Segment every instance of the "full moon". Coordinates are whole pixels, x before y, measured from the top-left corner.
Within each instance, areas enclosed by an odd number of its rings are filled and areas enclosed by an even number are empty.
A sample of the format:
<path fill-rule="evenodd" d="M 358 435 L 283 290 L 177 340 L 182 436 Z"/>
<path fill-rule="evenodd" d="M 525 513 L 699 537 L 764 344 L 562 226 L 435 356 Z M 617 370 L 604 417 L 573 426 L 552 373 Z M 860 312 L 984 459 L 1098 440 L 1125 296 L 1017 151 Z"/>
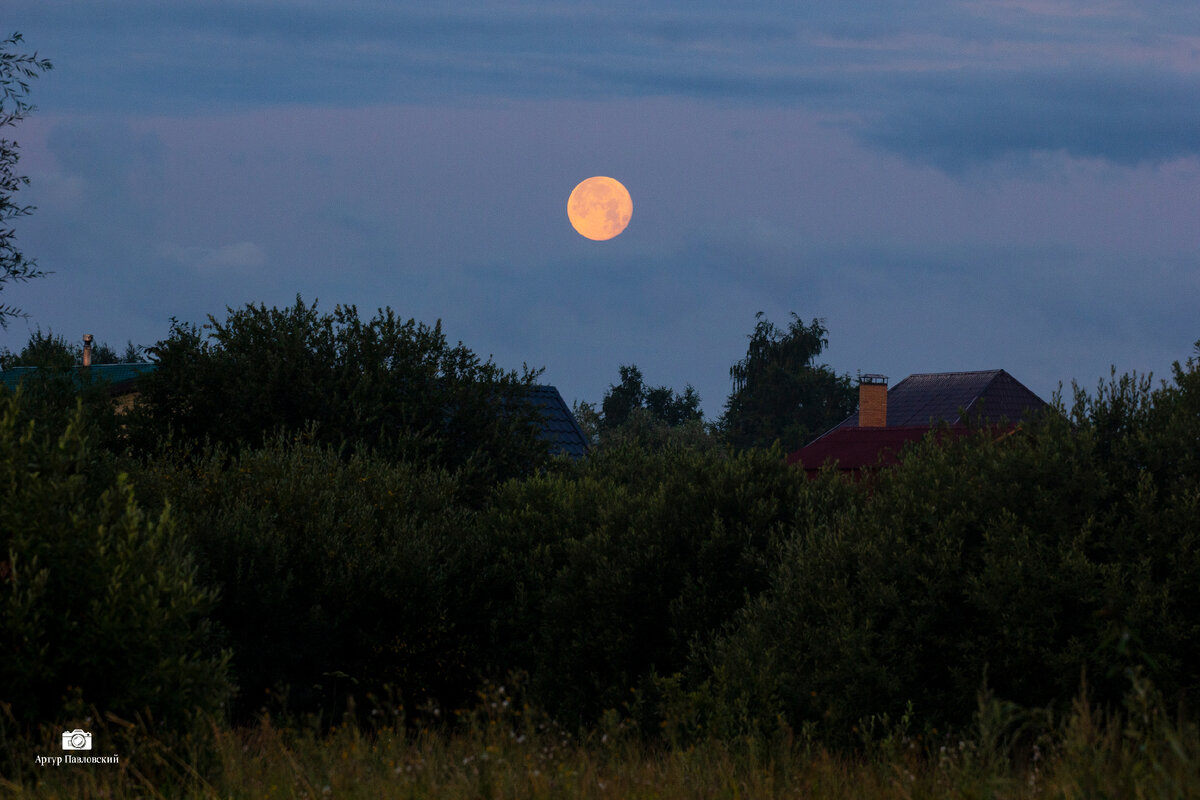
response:
<path fill-rule="evenodd" d="M 568 198 L 568 216 L 572 225 L 578 233 L 589 239 L 600 241 L 614 238 L 626 228 L 632 215 L 632 201 L 629 193 L 619 181 L 609 177 L 598 176 L 586 179 L 577 185 Z"/>

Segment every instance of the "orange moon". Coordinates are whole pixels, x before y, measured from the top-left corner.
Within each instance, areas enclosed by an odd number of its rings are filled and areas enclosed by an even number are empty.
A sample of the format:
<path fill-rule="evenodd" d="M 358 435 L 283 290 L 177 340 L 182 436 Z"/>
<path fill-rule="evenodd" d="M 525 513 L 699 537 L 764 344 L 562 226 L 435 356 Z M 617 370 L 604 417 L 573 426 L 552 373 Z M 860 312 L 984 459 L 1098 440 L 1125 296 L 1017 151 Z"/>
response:
<path fill-rule="evenodd" d="M 577 232 L 588 239 L 600 241 L 614 238 L 626 228 L 632 215 L 632 201 L 629 193 L 620 182 L 610 177 L 596 176 L 587 179 L 578 184 L 570 194 L 567 207 L 569 220 Z"/>

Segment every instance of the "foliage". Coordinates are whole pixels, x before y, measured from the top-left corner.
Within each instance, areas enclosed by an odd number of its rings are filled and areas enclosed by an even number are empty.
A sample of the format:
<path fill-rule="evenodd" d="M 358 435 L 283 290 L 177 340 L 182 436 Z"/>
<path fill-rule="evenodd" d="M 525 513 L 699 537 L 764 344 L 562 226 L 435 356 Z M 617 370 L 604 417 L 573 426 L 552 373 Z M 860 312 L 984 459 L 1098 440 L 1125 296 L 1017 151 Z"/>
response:
<path fill-rule="evenodd" d="M 263 447 L 230 454 L 219 448 L 184 458 L 157 458 L 136 477 L 145 492 L 169 502 L 196 554 L 202 580 L 221 589 L 221 600 L 214 613 L 235 652 L 233 665 L 240 691 L 235 710 L 240 719 L 285 700 L 289 711 L 333 713 L 347 695 L 380 690 L 388 683 L 412 703 L 435 696 L 450 700 L 473 687 L 466 642 L 457 628 L 459 582 L 469 578 L 457 569 L 469 544 L 469 514 L 456 504 L 457 484 L 449 474 L 361 454 L 347 458 L 302 436 L 290 440 L 278 435 Z"/>
<path fill-rule="evenodd" d="M 4 348 L 0 348 L 0 364 L 5 370 L 17 367 L 35 367 L 51 369 L 66 369 L 83 365 L 83 348 L 80 344 L 68 342 L 63 336 L 50 331 L 43 333 L 39 328 L 30 334 L 30 338 L 19 353 L 13 353 Z M 91 363 L 97 365 L 123 363 L 139 363 L 143 361 L 139 348 L 128 341 L 124 354 L 120 355 L 109 345 L 99 342 L 92 347 Z"/>
<path fill-rule="evenodd" d="M 80 718 L 91 706 L 123 715 L 149 713 L 165 725 L 183 725 L 194 712 L 220 713 L 230 688 L 225 672 L 228 655 L 214 650 L 206 616 L 215 603 L 215 593 L 200 583 L 169 511 L 153 512 L 136 500 L 131 483 L 85 436 L 81 410 L 55 428 L 23 419 L 23 396 L 0 396 L 0 649 L 0 703 L 22 727 Z"/>
<path fill-rule="evenodd" d="M 315 423 L 317 441 L 333 445 L 365 446 L 393 458 L 415 457 L 451 470 L 464 470 L 464 484 L 473 489 L 538 468 L 548 454 L 533 425 L 536 411 L 522 398 L 539 373 L 525 368 L 521 376 L 481 360 L 461 344 L 449 346 L 439 323 L 431 328 L 414 320 L 403 322 L 388 308 L 364 323 L 354 306 L 336 306 L 332 314 L 321 313 L 298 298 L 293 307 L 281 309 L 250 305 L 230 313 L 223 323 L 210 316 L 206 333 L 173 320 L 169 337 L 148 349 L 159 367 L 142 382 L 141 408 L 130 421 L 131 437 L 148 451 L 161 439 L 257 446 L 274 430 L 298 432 Z"/>
<path fill-rule="evenodd" d="M 9 220 L 32 213 L 33 207 L 17 205 L 14 196 L 21 186 L 28 185 L 30 179 L 15 172 L 19 156 L 19 144 L 14 140 L 0 137 L 0 291 L 7 281 L 25 281 L 45 274 L 37 268 L 36 261 L 25 257 L 16 246 L 14 229 L 8 226 Z M 36 108 L 27 102 L 30 87 L 29 81 L 53 67 L 50 61 L 38 58 L 36 53 L 30 55 L 13 51 L 23 40 L 19 33 L 15 33 L 0 42 L 0 130 L 15 126 Z M 23 315 L 18 308 L 0 304 L 0 328 L 6 328 L 8 319 Z"/>
<path fill-rule="evenodd" d="M 1175 385 L 1152 390 L 1148 380 L 1128 376 L 1101 386 L 1094 399 L 1079 390 L 1070 416 L 1050 415 L 1009 436 L 987 429 L 954 441 L 931 438 L 907 453 L 900 466 L 881 475 L 864 502 L 837 509 L 806 531 L 797 529 L 780 553 L 766 591 L 745 608 L 717 647 L 711 664 L 730 717 L 769 719 L 780 713 L 794 725 L 816 724 L 833 740 L 847 740 L 853 726 L 869 714 L 899 714 L 910 700 L 920 717 L 936 725 L 963 723 L 963 712 L 984 679 L 998 695 L 1025 705 L 1048 705 L 1072 697 L 1085 673 L 1100 702 L 1117 702 L 1126 668 L 1140 664 L 1170 698 L 1193 701 L 1200 681 L 1200 539 L 1200 477 L 1195 455 L 1200 433 L 1196 388 L 1200 361 L 1176 368 Z"/>
<path fill-rule="evenodd" d="M 34 331 L 20 352 L 15 354 L 0 348 L 0 363 L 7 369 L 22 367 L 36 368 L 21 376 L 20 385 L 25 398 L 19 408 L 23 419 L 34 421 L 39 428 L 58 429 L 74 418 L 77 406 L 82 405 L 83 413 L 79 421 L 91 442 L 99 448 L 115 451 L 122 449 L 126 437 L 122 427 L 122 418 L 116 411 L 107 383 L 88 370 L 78 368 L 82 363 L 82 347 L 68 342 L 63 336 L 39 330 Z M 93 347 L 93 364 L 127 363 L 138 354 L 131 342 L 122 358 L 110 347 L 101 343 Z M 7 392 L 0 387 L 0 396 Z"/>
<path fill-rule="evenodd" d="M 728 443 L 738 450 L 754 447 L 768 447 L 778 439 L 786 452 L 797 449 L 813 437 L 844 419 L 855 409 L 855 395 L 848 375 L 837 375 L 829 366 L 816 364 L 815 360 L 828 344 L 827 331 L 822 320 L 814 319 L 807 327 L 795 313 L 786 331 L 779 328 L 758 312 L 746 357 L 730 368 L 734 388 L 725 405 L 725 411 L 719 425 Z"/>
<path fill-rule="evenodd" d="M 621 365 L 619 369 L 620 385 L 610 385 L 603 398 L 599 410 L 588 403 L 580 403 L 573 409 L 578 421 L 594 444 L 611 445 L 630 442 L 651 446 L 664 446 L 667 441 L 682 440 L 701 445 L 707 439 L 698 392 L 689 384 L 681 395 L 667 386 L 650 387 L 646 385 L 642 374 L 636 365 Z"/>
<path fill-rule="evenodd" d="M 802 474 L 787 467 L 778 451 L 757 451 L 731 459 L 716 451 L 669 447 L 654 451 L 628 445 L 599 450 L 571 471 L 537 476 L 499 488 L 481 524 L 479 562 L 472 585 L 481 638 L 490 641 L 495 649 L 487 671 L 518 667 L 532 674 L 535 697 L 553 712 L 573 721 L 593 720 L 606 708 L 620 708 L 634 699 L 629 690 L 649 681 L 655 672 L 669 674 L 686 668 L 691 647 L 710 638 L 746 601 L 765 586 L 770 547 L 807 488 Z"/>
<path fill-rule="evenodd" d="M 5 404 L 0 434 L 1 503 L 0 642 L 18 655 L 0 665 L 4 705 L 27 730 L 39 714 L 76 714 L 87 701 L 181 718 L 191 708 L 215 709 L 228 686 L 219 646 L 232 647 L 239 721 L 263 711 L 319 712 L 315 731 L 367 715 L 367 698 L 394 695 L 371 729 L 401 741 L 446 719 L 534 739 L 511 694 L 472 714 L 450 715 L 483 682 L 522 671 L 530 676 L 522 698 L 574 730 L 611 734 L 627 754 L 653 740 L 660 754 L 741 743 L 779 759 L 853 751 L 882 787 L 904 778 L 911 794 L 1039 792 L 1057 774 L 1056 795 L 1131 794 L 1150 784 L 1185 794 L 1197 779 L 1195 727 L 1188 721 L 1200 681 L 1200 351 L 1157 387 L 1147 376 L 1117 375 L 1015 429 L 978 427 L 961 436 L 934 435 L 906 449 L 897 466 L 861 483 L 787 467 L 781 446 L 725 448 L 697 427 L 698 398 L 647 387 L 637 368 L 624 366 L 601 411 L 620 421 L 582 462 L 545 461 L 519 399 L 535 375 L 506 373 L 445 342 L 439 328 L 399 322 L 390 310 L 362 323 L 353 307 L 322 314 L 298 300 L 293 309 L 246 308 L 202 331 L 177 324 L 153 352 L 160 365 L 138 417 L 118 421 L 95 387 L 80 386 L 65 340 L 39 331 L 21 357 L 49 365 Z M 748 409 L 757 389 L 789 375 L 832 403 L 845 379 L 811 363 L 825 345 L 823 324 L 802 325 L 795 316 L 786 335 L 761 318 L 748 357 L 734 369 Z M 530 755 L 494 738 L 474 738 L 487 754 Z M 290 767 L 274 773 L 310 793 L 316 785 Z M 126 618 L 152 633 L 130 645 Z M 327 759 L 316 736 L 304 741 L 315 759 Z M 1184 709 L 1179 723 L 1166 723 L 1166 704 Z M 1114 766 L 1088 760 L 1092 751 L 1118 759 Z M 123 671 L 157 678 L 134 687 Z"/>
<path fill-rule="evenodd" d="M 634 365 L 623 365 L 619 367 L 620 384 L 609 388 L 602 401 L 601 416 L 601 429 L 613 429 L 626 422 L 635 409 L 644 409 L 655 418 L 670 426 L 675 426 L 703 418 L 699 407 L 700 399 L 692 386 L 688 385 L 682 395 L 666 386 L 650 387 L 645 384 L 641 371 Z"/>

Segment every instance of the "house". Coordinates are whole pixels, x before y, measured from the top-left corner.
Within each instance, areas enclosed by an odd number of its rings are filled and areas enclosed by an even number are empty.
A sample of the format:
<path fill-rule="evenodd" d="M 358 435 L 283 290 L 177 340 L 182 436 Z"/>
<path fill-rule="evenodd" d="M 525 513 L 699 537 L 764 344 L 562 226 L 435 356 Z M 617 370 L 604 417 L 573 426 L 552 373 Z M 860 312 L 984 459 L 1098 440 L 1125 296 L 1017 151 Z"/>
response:
<path fill-rule="evenodd" d="M 872 469 L 894 465 L 906 444 L 920 440 L 941 422 L 947 425 L 939 435 L 957 437 L 969 432 L 968 422 L 987 425 L 1014 424 L 1049 405 L 1003 369 L 981 371 L 914 374 L 889 389 L 885 375 L 864 375 L 860 377 L 858 411 L 787 458 L 789 464 L 801 464 L 811 477 L 825 464 L 832 461 L 841 473 L 854 473 L 863 468 Z"/>
<path fill-rule="evenodd" d="M 580 458 L 588 452 L 589 444 L 586 436 L 559 392 L 554 386 L 534 385 L 526 399 L 541 412 L 541 423 L 538 433 L 540 438 L 548 443 L 551 455 L 564 454 L 572 458 Z M 91 346 L 92 336 L 84 336 L 83 366 L 75 368 L 70 376 L 77 387 L 82 387 L 85 382 L 103 383 L 106 392 L 114 399 L 118 413 L 131 407 L 138 394 L 136 382 L 139 377 L 155 370 L 157 365 L 153 363 L 91 364 Z M 38 367 L 17 367 L 0 371 L 0 383 L 12 392 L 24 380 L 37 371 Z"/>

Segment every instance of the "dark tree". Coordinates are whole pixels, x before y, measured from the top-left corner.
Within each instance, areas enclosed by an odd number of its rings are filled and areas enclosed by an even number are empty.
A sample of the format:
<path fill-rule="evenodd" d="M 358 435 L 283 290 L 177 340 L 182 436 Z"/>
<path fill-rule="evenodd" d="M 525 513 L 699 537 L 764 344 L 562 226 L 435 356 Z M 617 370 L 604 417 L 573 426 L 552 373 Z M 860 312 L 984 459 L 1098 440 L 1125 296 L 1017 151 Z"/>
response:
<path fill-rule="evenodd" d="M 581 403 L 574 409 L 582 427 L 598 442 L 609 442 L 631 438 L 646 444 L 671 438 L 668 434 L 671 429 L 690 428 L 703 429 L 703 414 L 700 408 L 700 396 L 689 383 L 681 394 L 666 386 L 653 387 L 646 385 L 642 372 L 636 365 L 621 365 L 619 369 L 620 383 L 610 386 L 601 402 L 599 410 L 589 403 Z"/>
<path fill-rule="evenodd" d="M 250 304 L 220 321 L 210 316 L 203 330 L 173 320 L 169 337 L 147 350 L 159 366 L 142 380 L 142 393 L 129 427 L 143 447 L 171 434 L 178 439 L 257 447 L 273 431 L 302 432 L 315 425 L 315 440 L 335 446 L 364 447 L 389 457 L 419 460 L 451 469 L 465 469 L 464 482 L 478 487 L 536 469 L 548 456 L 534 426 L 534 409 L 522 399 L 540 371 L 506 372 L 490 361 L 483 362 L 463 344 L 449 345 L 438 321 L 432 328 L 415 320 L 401 321 L 391 309 L 381 309 L 373 319 L 363 321 L 354 306 L 337 306 L 330 315 L 297 299 L 293 307 L 281 309 Z"/>
<path fill-rule="evenodd" d="M 147 359 L 144 354 L 144 348 L 133 344 L 131 340 L 127 340 L 127 344 L 123 354 L 119 359 L 119 363 L 136 363 L 143 362 Z"/>
<path fill-rule="evenodd" d="M 15 354 L 6 349 L 0 350 L 0 368 L 7 369 L 15 367 L 36 367 L 52 369 L 68 369 L 83 364 L 83 346 L 79 343 L 69 342 L 60 334 L 55 334 L 51 331 L 43 333 L 40 328 L 31 333 L 30 338 L 20 352 Z M 95 365 L 142 362 L 141 348 L 128 341 L 123 355 L 119 355 L 112 347 L 105 343 L 99 342 L 92 347 L 91 363 Z"/>
<path fill-rule="evenodd" d="M 207 614 L 216 606 L 216 592 L 199 582 L 190 544 L 184 541 L 171 511 L 142 504 L 127 476 L 90 436 L 91 424 L 73 401 L 69 412 L 54 419 L 45 412 L 45 398 L 27 392 L 14 397 L 0 390 L 0 601 L 0 705 L 4 710 L 5 741 L 49 723 L 80 719 L 94 707 L 129 719 L 138 714 L 154 720 L 157 732 L 184 731 L 189 719 L 203 719 L 205 725 L 221 711 L 232 690 L 227 671 L 228 653 L 221 653 Z"/>
<path fill-rule="evenodd" d="M 602 428 L 613 429 L 625 423 L 636 409 L 644 409 L 654 418 L 672 427 L 693 420 L 699 420 L 703 417 L 699 407 L 700 397 L 689 383 L 681 395 L 668 386 L 650 387 L 646 385 L 640 369 L 635 365 L 621 365 L 619 369 L 620 385 L 611 385 L 602 402 L 601 411 Z"/>
<path fill-rule="evenodd" d="M 7 281 L 25 281 L 45 274 L 37 268 L 36 261 L 25 257 L 16 247 L 14 230 L 9 225 L 9 220 L 32 213 L 33 207 L 19 205 L 13 198 L 21 186 L 28 185 L 30 179 L 15 172 L 19 154 L 19 144 L 14 140 L 0 137 L 0 291 Z M 14 126 L 36 108 L 26 101 L 29 91 L 29 80 L 52 68 L 51 62 L 33 55 L 11 52 L 22 40 L 20 33 L 15 33 L 0 42 L 0 129 Z M 10 317 L 23 316 L 19 308 L 0 304 L 0 328 L 5 328 Z"/>
<path fill-rule="evenodd" d="M 849 375 L 837 375 L 830 367 L 816 363 L 816 359 L 828 344 L 827 331 L 822 320 L 816 319 L 806 326 L 794 312 L 787 330 L 778 328 L 759 312 L 746 357 L 729 369 L 734 388 L 725 405 L 725 412 L 719 424 L 729 443 L 738 450 L 754 447 L 769 447 L 778 439 L 785 451 L 798 448 L 854 411 L 855 396 Z"/>

